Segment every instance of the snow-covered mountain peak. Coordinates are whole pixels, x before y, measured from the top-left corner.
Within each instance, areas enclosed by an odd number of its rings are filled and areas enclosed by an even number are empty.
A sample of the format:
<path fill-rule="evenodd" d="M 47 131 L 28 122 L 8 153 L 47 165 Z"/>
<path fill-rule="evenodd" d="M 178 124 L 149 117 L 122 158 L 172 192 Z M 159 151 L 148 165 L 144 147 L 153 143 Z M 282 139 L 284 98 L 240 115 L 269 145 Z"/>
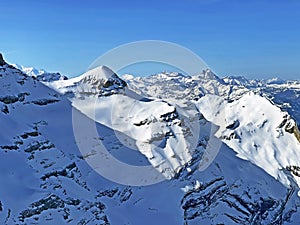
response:
<path fill-rule="evenodd" d="M 189 78 L 189 76 L 183 74 L 178 72 L 170 72 L 164 71 L 164 72 L 152 75 L 149 77 L 153 77 L 157 79 L 163 79 L 167 80 L 178 79 L 182 79 Z"/>
<path fill-rule="evenodd" d="M 274 78 L 273 78 L 266 80 L 266 84 L 271 84 L 269 85 L 275 84 L 279 85 L 287 83 L 286 82 L 286 81 L 280 78 L 276 77 Z"/>
<path fill-rule="evenodd" d="M 127 86 L 126 82 L 121 79 L 109 68 L 105 66 L 101 66 L 94 68 L 79 76 L 68 80 L 60 80 L 47 84 L 61 93 L 83 98 L 90 96 L 106 96 L 114 94 L 123 93 L 125 92 L 124 88 Z"/>
<path fill-rule="evenodd" d="M 227 76 L 223 78 L 223 80 L 226 84 L 231 85 L 240 85 L 238 86 L 248 85 L 250 84 L 249 80 L 243 76 Z"/>
<path fill-rule="evenodd" d="M 47 73 L 44 69 L 39 69 L 32 67 L 26 67 L 22 65 L 16 64 L 12 64 L 14 67 L 20 70 L 26 74 L 33 77 L 36 77 L 44 74 Z"/>
<path fill-rule="evenodd" d="M 82 75 L 80 76 L 81 80 L 108 80 L 112 78 L 117 78 L 117 76 L 111 69 L 104 65 L 97 67 L 88 71 Z"/>
<path fill-rule="evenodd" d="M 116 84 L 120 86 L 121 87 L 125 87 L 126 83 L 115 74 L 111 69 L 106 66 L 100 66 L 86 72 L 80 76 L 69 80 L 77 84 L 84 84 L 92 86 L 94 88 L 99 89 L 102 87 L 108 87 Z"/>
<path fill-rule="evenodd" d="M 204 71 L 203 69 L 202 74 L 205 79 L 214 79 L 219 80 L 219 77 L 215 74 L 209 69 L 205 70 Z"/>
<path fill-rule="evenodd" d="M 13 66 L 21 71 L 27 75 L 33 77 L 37 78 L 37 80 L 44 82 L 51 82 L 59 80 L 66 80 L 69 79 L 65 76 L 64 76 L 57 72 L 51 73 L 53 72 L 47 72 L 46 70 L 42 69 L 38 69 L 34 67 L 27 67 L 17 64 L 12 64 L 12 66 Z"/>

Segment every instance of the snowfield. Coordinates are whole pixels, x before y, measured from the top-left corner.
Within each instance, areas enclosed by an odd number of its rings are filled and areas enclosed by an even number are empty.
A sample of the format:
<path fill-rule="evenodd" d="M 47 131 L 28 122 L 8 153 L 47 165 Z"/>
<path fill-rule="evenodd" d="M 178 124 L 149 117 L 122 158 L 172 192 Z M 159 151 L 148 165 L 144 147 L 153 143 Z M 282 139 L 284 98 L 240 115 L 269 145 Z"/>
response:
<path fill-rule="evenodd" d="M 239 78 L 219 78 L 209 70 L 192 77 L 176 73 L 164 73 L 147 77 L 135 78 L 127 74 L 123 80 L 107 67 L 99 67 L 78 77 L 67 80 L 54 78 L 48 73 L 47 79 L 39 79 L 37 75 L 26 74 L 11 65 L 5 64 L 0 67 L 0 118 L 2 130 L 0 134 L 0 224 L 64 224 L 113 225 L 126 224 L 135 225 L 170 224 L 175 225 L 218 224 L 299 224 L 300 218 L 299 210 L 300 158 L 299 131 L 297 127 L 299 120 L 299 81 L 288 83 L 280 80 L 256 81 Z"/>

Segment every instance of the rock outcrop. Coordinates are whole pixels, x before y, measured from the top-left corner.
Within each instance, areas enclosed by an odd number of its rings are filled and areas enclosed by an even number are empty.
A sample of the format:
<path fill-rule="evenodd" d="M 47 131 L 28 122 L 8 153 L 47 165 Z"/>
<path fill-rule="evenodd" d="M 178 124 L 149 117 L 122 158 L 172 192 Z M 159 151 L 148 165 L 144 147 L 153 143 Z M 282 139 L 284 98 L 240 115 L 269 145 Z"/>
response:
<path fill-rule="evenodd" d="M 6 63 L 3 58 L 2 54 L 0 52 L 0 66 L 2 66 L 6 64 Z"/>

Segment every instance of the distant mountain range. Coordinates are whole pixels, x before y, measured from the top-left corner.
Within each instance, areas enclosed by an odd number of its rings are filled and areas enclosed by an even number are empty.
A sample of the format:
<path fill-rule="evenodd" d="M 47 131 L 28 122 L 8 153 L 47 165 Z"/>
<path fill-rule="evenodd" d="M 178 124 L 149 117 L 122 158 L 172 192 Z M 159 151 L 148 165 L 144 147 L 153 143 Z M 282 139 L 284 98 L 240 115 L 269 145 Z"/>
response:
<path fill-rule="evenodd" d="M 64 76 L 57 72 L 55 73 L 50 73 L 42 69 L 37 69 L 33 67 L 25 67 L 17 64 L 13 64 L 14 67 L 20 70 L 24 73 L 28 75 L 28 76 L 35 77 L 40 81 L 45 82 L 50 82 L 58 80 L 64 80 L 69 79 L 65 76 Z"/>
<path fill-rule="evenodd" d="M 0 137 L 0 224 L 90 224 L 115 225 L 126 224 L 135 225 L 170 224 L 174 225 L 219 224 L 299 224 L 300 218 L 299 210 L 300 200 L 298 193 L 300 185 L 300 134 L 298 129 L 300 108 L 300 81 L 264 80 L 251 80 L 241 77 L 220 78 L 208 70 L 191 77 L 178 73 L 162 73 L 147 77 L 119 76 L 104 65 L 75 78 L 68 79 L 60 74 L 10 65 L 0 59 L 0 118 L 2 130 Z"/>

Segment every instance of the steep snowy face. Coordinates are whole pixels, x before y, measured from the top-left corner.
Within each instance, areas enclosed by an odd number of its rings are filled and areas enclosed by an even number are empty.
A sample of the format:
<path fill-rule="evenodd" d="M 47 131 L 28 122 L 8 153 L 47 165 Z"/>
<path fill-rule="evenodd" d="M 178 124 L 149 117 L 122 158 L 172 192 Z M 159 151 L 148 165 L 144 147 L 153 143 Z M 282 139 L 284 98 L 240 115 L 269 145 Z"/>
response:
<path fill-rule="evenodd" d="M 16 64 L 12 64 L 12 66 L 13 66 L 29 76 L 38 78 L 36 79 L 43 82 L 51 82 L 59 80 L 67 80 L 67 77 L 62 75 L 59 73 L 50 73 L 42 69 L 40 70 L 33 67 L 25 67 L 21 65 Z"/>
<path fill-rule="evenodd" d="M 287 186 L 296 184 L 300 188 L 300 160 L 300 149 L 299 132 L 296 123 L 286 112 L 282 112 L 279 108 L 266 99 L 252 93 L 248 93 L 238 100 L 230 103 L 225 102 L 221 97 L 209 95 L 205 96 L 196 103 L 199 107 L 199 109 L 208 120 L 219 126 L 219 130 L 216 134 L 225 143 L 236 152 L 238 157 L 249 161 L 262 168 L 273 177 L 279 180 Z M 211 105 L 211 109 L 204 106 Z"/>

